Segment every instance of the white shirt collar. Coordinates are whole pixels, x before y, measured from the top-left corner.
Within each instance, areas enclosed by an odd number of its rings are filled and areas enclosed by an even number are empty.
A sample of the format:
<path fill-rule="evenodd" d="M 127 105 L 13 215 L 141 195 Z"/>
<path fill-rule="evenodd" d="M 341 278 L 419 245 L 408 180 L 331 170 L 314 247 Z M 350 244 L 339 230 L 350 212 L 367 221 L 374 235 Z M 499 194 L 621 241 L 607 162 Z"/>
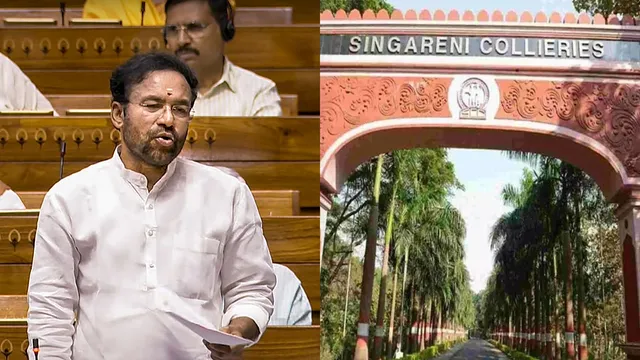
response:
<path fill-rule="evenodd" d="M 209 89 L 203 93 L 198 93 L 198 97 L 209 97 L 213 92 L 216 88 L 222 84 L 226 83 L 231 91 L 235 94 L 237 87 L 236 80 L 233 69 L 233 65 L 225 55 L 224 59 L 223 72 L 221 78 Z"/>
<path fill-rule="evenodd" d="M 126 168 L 120 156 L 121 145 L 118 145 L 114 151 L 111 162 L 119 172 L 121 176 L 131 184 L 141 187 L 147 187 L 147 179 L 145 175 Z M 175 172 L 178 158 L 177 157 L 168 164 L 166 172 L 153 187 L 160 189 L 171 177 Z"/>

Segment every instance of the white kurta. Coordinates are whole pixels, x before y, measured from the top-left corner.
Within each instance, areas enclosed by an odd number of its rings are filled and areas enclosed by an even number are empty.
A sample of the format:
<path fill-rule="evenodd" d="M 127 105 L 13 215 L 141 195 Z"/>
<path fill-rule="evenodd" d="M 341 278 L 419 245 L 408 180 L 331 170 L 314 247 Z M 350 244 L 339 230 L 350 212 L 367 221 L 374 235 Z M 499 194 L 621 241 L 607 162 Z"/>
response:
<path fill-rule="evenodd" d="M 47 100 L 26 75 L 21 70 L 16 64 L 4 55 L 0 53 L 0 111 L 5 110 L 26 110 L 30 111 L 41 110 L 53 110 L 51 103 Z"/>
<path fill-rule="evenodd" d="M 263 334 L 273 310 L 273 291 L 276 280 L 256 204 L 248 187 L 233 177 L 217 169 L 179 158 L 170 164 L 166 173 L 149 192 L 144 175 L 125 169 L 116 150 L 111 159 L 93 165 L 58 182 L 46 195 L 39 216 L 29 288 L 28 336 L 30 345 L 34 337 L 39 339 L 41 359 L 109 360 L 134 359 L 180 360 L 207 359 L 210 353 L 202 343 L 201 339 L 168 313 L 187 309 L 210 321 L 216 327 L 226 326 L 233 317 L 248 316 L 254 320 Z M 74 328 L 74 309 L 77 314 L 77 323 Z"/>
<path fill-rule="evenodd" d="M 204 94 L 199 93 L 193 108 L 194 116 L 217 116 L 258 117 L 282 116 L 281 101 L 275 82 L 235 65 L 226 58 L 221 79 Z"/>
<path fill-rule="evenodd" d="M 24 210 L 25 206 L 19 197 L 14 191 L 10 190 L 6 190 L 0 197 L 0 210 Z"/>
<path fill-rule="evenodd" d="M 288 326 L 297 325 L 308 326 L 312 325 L 312 309 L 308 298 L 298 278 L 295 273 L 285 266 L 278 264 L 273 264 L 277 280 L 277 284 L 274 293 L 274 311 L 268 325 L 283 326 Z"/>

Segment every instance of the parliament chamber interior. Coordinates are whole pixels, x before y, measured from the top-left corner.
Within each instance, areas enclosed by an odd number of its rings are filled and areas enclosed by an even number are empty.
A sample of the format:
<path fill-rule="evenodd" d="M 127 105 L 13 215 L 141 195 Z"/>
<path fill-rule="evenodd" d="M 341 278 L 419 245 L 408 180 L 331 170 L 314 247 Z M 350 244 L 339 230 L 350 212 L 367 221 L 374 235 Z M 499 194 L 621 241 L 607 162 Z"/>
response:
<path fill-rule="evenodd" d="M 48 189 L 60 179 L 61 161 L 66 176 L 112 156 L 115 147 L 121 140 L 119 132 L 112 127 L 109 117 L 110 102 L 109 79 L 114 68 L 136 53 L 165 49 L 160 26 L 125 26 L 107 21 L 82 21 L 83 0 L 65 1 L 64 20 L 58 0 L 2 0 L 0 7 L 0 51 L 18 65 L 51 103 L 59 116 L 54 116 L 52 112 L 0 112 L 0 180 L 9 185 L 21 198 L 29 211 L 0 211 L 0 353 L 8 360 L 25 359 L 27 302 L 26 295 L 39 208 Z M 238 172 L 251 188 L 263 220 L 263 229 L 274 261 L 290 268 L 301 281 L 313 309 L 313 326 L 271 326 L 258 344 L 246 350 L 245 359 L 319 359 L 320 262 L 319 185 L 319 3 L 302 0 L 238 0 L 235 19 L 236 37 L 226 46 L 226 54 L 233 63 L 275 81 L 282 100 L 283 116 L 258 118 L 194 117 L 181 156 L 209 165 L 229 167 Z M 63 141 L 67 144 L 62 158 L 60 149 Z"/>

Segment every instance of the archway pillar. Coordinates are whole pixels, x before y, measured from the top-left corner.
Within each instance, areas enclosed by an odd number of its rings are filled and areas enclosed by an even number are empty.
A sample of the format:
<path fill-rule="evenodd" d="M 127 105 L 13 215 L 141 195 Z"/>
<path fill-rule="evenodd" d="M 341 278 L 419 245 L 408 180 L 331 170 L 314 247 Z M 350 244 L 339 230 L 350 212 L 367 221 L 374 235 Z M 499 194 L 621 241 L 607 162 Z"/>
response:
<path fill-rule="evenodd" d="M 640 360 L 640 277 L 639 275 L 640 265 L 637 260 L 640 260 L 640 193 L 634 192 L 630 192 L 626 200 L 622 202 L 617 211 L 620 246 L 622 250 L 623 279 L 624 291 L 624 309 L 626 332 L 626 343 L 619 345 L 627 355 L 627 359 Z"/>
<path fill-rule="evenodd" d="M 321 238 L 320 249 L 320 253 L 321 265 L 323 255 L 324 241 L 326 228 L 326 224 L 328 213 L 331 209 L 333 202 L 333 195 L 337 192 L 330 184 L 321 177 L 320 182 L 320 234 Z"/>

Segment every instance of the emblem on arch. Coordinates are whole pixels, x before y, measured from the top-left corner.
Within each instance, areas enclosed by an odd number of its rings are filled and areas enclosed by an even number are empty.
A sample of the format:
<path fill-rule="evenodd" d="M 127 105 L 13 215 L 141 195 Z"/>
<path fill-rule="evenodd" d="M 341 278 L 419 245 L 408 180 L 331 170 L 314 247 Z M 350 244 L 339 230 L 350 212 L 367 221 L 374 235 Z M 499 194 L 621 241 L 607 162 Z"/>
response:
<path fill-rule="evenodd" d="M 483 80 L 474 77 L 466 80 L 460 87 L 457 98 L 460 109 L 459 118 L 463 119 L 486 120 L 486 107 L 489 101 L 489 88 Z"/>

